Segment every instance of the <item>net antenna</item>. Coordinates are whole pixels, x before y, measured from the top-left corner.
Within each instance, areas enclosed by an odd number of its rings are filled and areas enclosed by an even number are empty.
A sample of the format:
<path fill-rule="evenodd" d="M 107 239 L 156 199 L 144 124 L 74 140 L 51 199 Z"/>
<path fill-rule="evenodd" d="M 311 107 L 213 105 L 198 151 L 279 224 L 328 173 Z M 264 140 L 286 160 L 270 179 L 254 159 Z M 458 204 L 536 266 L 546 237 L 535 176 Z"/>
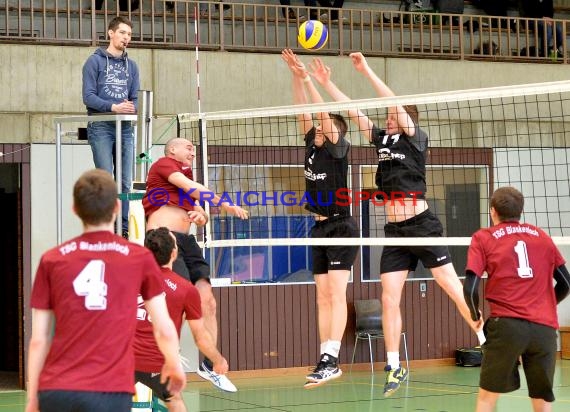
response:
<path fill-rule="evenodd" d="M 196 2 L 194 5 L 194 13 L 195 17 L 194 22 L 195 48 L 195 61 L 196 83 L 197 106 L 198 114 L 198 140 L 200 144 L 201 156 L 200 155 L 201 163 L 200 174 L 199 178 L 205 187 L 208 187 L 208 173 L 206 172 L 207 164 L 204 159 L 207 159 L 207 140 L 206 129 L 202 111 L 201 102 L 200 73 L 199 49 L 200 43 L 199 24 L 200 14 L 199 7 L 200 3 Z M 209 218 L 203 230 L 203 238 L 205 243 L 210 238 L 209 234 L 211 229 Z M 210 216 L 210 205 L 206 202 L 203 206 L 207 215 Z M 192 165 L 193 169 L 196 170 L 195 165 Z M 180 126 L 180 119 L 178 119 L 179 128 Z"/>

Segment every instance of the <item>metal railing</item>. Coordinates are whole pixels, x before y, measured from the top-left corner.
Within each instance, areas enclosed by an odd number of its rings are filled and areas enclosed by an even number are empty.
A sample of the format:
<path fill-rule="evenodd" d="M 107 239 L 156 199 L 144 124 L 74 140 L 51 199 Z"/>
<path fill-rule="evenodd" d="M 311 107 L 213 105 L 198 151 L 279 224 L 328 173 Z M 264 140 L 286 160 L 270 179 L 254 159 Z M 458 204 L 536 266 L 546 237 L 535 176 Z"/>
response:
<path fill-rule="evenodd" d="M 137 47 L 166 47 L 176 49 L 188 49 L 198 47 L 204 50 L 216 50 L 262 52 L 278 52 L 287 47 L 301 51 L 297 41 L 297 29 L 306 16 L 326 14 L 331 17 L 331 9 L 290 6 L 291 14 L 281 5 L 241 3 L 223 3 L 228 10 L 221 10 L 218 2 L 177 1 L 173 3 L 165 1 L 140 0 L 136 10 L 124 0 L 126 11 L 120 11 L 119 1 L 104 0 L 100 11 L 96 9 L 96 0 L 0 0 L 0 41 L 54 44 L 94 45 L 105 42 L 108 22 L 117 14 L 126 15 L 134 24 L 131 45 Z M 329 40 L 325 47 L 316 53 L 338 55 L 360 50 L 368 55 L 460 59 L 481 59 L 567 63 L 568 57 L 566 20 L 554 20 L 560 31 L 553 30 L 553 39 L 560 51 L 553 53 L 547 43 L 549 25 L 539 24 L 540 20 L 522 18 L 440 14 L 427 11 L 413 13 L 389 10 L 342 9 L 340 21 L 319 17 L 329 28 Z"/>

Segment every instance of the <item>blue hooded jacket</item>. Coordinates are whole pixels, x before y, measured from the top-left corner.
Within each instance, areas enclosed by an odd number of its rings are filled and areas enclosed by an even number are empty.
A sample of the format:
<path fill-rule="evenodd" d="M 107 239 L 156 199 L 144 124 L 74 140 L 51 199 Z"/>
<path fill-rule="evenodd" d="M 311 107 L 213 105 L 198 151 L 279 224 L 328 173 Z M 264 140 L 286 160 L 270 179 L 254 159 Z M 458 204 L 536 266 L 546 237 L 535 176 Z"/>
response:
<path fill-rule="evenodd" d="M 140 87 L 139 73 L 138 68 L 135 62 L 128 59 L 126 51 L 119 57 L 115 57 L 109 53 L 103 48 L 99 48 L 88 58 L 83 67 L 83 87 L 82 89 L 83 101 L 87 108 L 88 114 L 99 113 L 110 113 L 113 104 L 118 104 L 126 100 L 133 101 L 136 108 L 138 108 L 137 93 Z"/>

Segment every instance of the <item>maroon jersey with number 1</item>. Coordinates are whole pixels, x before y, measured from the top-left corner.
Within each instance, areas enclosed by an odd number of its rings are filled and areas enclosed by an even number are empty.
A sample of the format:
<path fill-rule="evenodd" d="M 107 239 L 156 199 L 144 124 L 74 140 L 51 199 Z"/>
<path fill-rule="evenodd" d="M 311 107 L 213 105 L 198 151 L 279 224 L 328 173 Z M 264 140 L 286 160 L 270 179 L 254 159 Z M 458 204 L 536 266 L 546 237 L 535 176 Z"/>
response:
<path fill-rule="evenodd" d="M 487 271 L 488 279 L 485 290 L 485 296 L 491 307 L 491 317 L 509 317 L 523 319 L 558 329 L 558 322 L 556 308 L 556 300 L 553 285 L 553 270 L 566 262 L 550 237 L 541 229 L 532 225 L 515 222 L 505 222 L 489 228 L 481 229 L 473 235 L 469 251 L 466 269 L 480 277 Z"/>
<path fill-rule="evenodd" d="M 163 293 L 163 281 L 160 275 L 160 269 L 150 251 L 108 231 L 85 233 L 50 250 L 42 256 L 36 275 L 31 296 L 31 307 L 35 309 L 52 310 L 55 316 L 55 334 L 39 379 L 39 390 L 59 390 L 134 393 L 134 358 L 133 343 L 136 325 L 137 299 L 139 293 L 146 301 Z"/>

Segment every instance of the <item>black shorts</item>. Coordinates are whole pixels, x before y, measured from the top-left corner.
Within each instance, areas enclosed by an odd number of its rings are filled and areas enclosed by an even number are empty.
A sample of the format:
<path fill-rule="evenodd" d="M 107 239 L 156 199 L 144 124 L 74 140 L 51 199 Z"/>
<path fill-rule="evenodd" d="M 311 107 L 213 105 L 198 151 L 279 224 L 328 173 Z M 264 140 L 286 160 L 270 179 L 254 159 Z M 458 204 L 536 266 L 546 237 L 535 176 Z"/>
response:
<path fill-rule="evenodd" d="M 451 262 L 451 256 L 447 246 L 384 246 L 381 257 L 380 268 L 381 273 L 387 273 L 405 270 L 411 271 L 415 270 L 419 259 L 426 268 L 432 268 L 439 267 Z M 438 219 L 429 209 L 411 218 L 401 222 L 387 223 L 384 228 L 386 238 L 427 237 L 443 237 L 443 227 Z"/>
<path fill-rule="evenodd" d="M 555 399 L 552 389 L 557 352 L 557 336 L 554 328 L 521 319 L 496 317 L 488 319 L 485 325 L 486 342 L 483 346 L 483 358 L 480 379 L 480 387 L 488 391 L 498 393 L 505 393 L 517 390 L 520 386 L 520 379 L 517 362 L 522 355 L 522 363 L 527 381 L 529 397 L 541 399 L 552 403 Z"/>
<path fill-rule="evenodd" d="M 153 395 L 166 402 L 173 396 L 168 392 L 166 384 L 162 384 L 160 381 L 161 377 L 160 373 L 155 373 L 143 372 L 135 371 L 135 382 L 139 382 L 147 386 L 153 391 Z"/>
<path fill-rule="evenodd" d="M 47 390 L 38 392 L 39 409 L 43 412 L 106 412 L 110 411 L 125 412 L 131 412 L 133 394 L 124 392 L 100 392 L 82 391 L 60 390 Z"/>
<path fill-rule="evenodd" d="M 203 279 L 210 282 L 210 268 L 203 256 L 202 251 L 193 235 L 186 234 L 178 232 L 172 232 L 176 237 L 178 249 L 178 257 L 173 263 L 173 271 L 183 277 L 191 281 L 194 285 L 201 279 Z"/>
<path fill-rule="evenodd" d="M 358 252 L 359 246 L 312 246 L 313 274 L 324 274 L 331 270 L 350 270 Z M 340 216 L 328 218 L 327 220 L 317 221 L 311 230 L 311 238 L 355 238 L 359 237 L 359 232 L 355 220 L 350 216 Z"/>

